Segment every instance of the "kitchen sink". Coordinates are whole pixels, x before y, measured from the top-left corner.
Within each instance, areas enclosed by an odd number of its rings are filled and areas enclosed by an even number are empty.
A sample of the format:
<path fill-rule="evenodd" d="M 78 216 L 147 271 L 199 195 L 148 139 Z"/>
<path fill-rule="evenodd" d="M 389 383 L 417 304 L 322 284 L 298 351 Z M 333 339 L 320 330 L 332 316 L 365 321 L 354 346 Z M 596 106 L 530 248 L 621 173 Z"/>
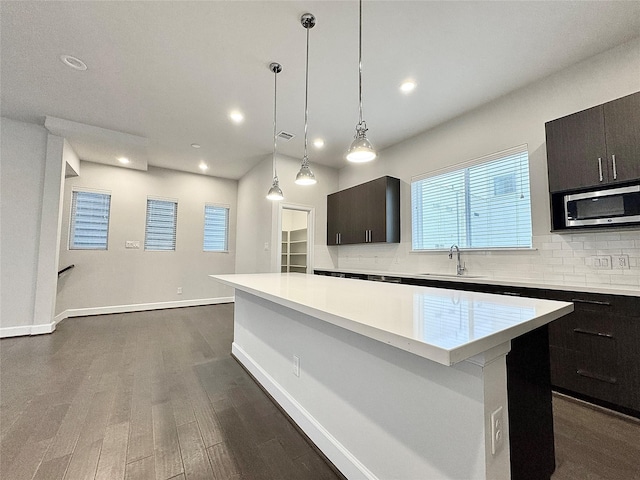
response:
<path fill-rule="evenodd" d="M 461 275 L 441 273 L 420 273 L 419 276 L 425 276 L 445 278 L 457 278 L 466 279 L 485 278 L 485 276 L 479 275 Z"/>

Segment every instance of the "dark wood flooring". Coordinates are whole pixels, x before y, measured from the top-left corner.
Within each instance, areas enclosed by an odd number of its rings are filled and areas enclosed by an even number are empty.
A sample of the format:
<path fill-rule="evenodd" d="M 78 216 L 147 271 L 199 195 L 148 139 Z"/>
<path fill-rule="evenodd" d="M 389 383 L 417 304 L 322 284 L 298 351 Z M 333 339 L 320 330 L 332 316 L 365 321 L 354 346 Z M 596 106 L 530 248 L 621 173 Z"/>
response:
<path fill-rule="evenodd" d="M 233 305 L 223 305 L 68 319 L 61 323 L 54 334 L 0 340 L 0 478 L 10 480 L 94 479 L 98 480 L 283 479 L 340 479 L 229 354 L 233 333 Z M 555 396 L 554 411 L 558 468 L 552 480 L 640 480 L 640 425 Z"/>

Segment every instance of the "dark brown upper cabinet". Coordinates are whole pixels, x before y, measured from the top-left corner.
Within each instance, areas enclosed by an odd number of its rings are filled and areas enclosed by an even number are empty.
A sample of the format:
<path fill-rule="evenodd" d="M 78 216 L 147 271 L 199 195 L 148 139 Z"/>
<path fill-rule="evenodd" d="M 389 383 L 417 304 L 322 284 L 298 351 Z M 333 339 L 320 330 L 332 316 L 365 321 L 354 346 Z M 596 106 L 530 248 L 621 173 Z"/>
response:
<path fill-rule="evenodd" d="M 549 122 L 545 123 L 549 187 L 551 193 L 597 186 L 628 182 L 640 179 L 640 92 Z"/>
<path fill-rule="evenodd" d="M 400 243 L 400 179 L 386 176 L 375 180 L 331 194 L 327 196 L 327 245 L 340 245 L 370 243 Z"/>

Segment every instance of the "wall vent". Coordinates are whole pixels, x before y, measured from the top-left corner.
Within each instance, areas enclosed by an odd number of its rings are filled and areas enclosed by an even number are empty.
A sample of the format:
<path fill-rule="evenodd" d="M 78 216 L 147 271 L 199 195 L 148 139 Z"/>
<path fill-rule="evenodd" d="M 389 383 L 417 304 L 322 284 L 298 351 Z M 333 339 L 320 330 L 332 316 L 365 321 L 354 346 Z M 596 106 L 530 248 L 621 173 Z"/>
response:
<path fill-rule="evenodd" d="M 294 134 L 283 131 L 280 131 L 277 135 L 278 138 L 284 141 L 288 141 L 295 137 L 295 135 Z"/>

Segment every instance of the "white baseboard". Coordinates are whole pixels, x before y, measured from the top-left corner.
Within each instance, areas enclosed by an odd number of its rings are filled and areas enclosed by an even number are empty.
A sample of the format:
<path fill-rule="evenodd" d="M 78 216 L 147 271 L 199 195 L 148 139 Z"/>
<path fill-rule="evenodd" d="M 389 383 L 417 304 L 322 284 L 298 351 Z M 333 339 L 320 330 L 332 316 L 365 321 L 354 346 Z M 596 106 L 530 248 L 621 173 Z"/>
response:
<path fill-rule="evenodd" d="M 224 303 L 230 303 L 234 302 L 235 297 L 223 297 L 164 302 L 96 307 L 74 309 L 68 309 L 55 316 L 52 323 L 48 324 L 7 327 L 0 328 L 0 338 L 19 336 L 44 334 L 51 333 L 55 330 L 57 324 L 66 318 L 106 314 L 123 313 L 185 307 L 210 305 Z"/>
<path fill-rule="evenodd" d="M 34 325 L 30 325 L 11 327 L 4 327 L 0 328 L 0 338 L 5 338 L 19 336 L 24 336 L 46 334 L 53 332 L 55 329 L 56 322 L 53 322 L 49 324 Z"/>
<path fill-rule="evenodd" d="M 241 363 L 267 391 L 324 454 L 341 472 L 347 479 L 357 479 L 378 480 L 378 478 L 345 447 L 322 426 L 318 421 L 260 366 L 238 345 L 234 342 L 232 346 L 232 353 Z"/>

